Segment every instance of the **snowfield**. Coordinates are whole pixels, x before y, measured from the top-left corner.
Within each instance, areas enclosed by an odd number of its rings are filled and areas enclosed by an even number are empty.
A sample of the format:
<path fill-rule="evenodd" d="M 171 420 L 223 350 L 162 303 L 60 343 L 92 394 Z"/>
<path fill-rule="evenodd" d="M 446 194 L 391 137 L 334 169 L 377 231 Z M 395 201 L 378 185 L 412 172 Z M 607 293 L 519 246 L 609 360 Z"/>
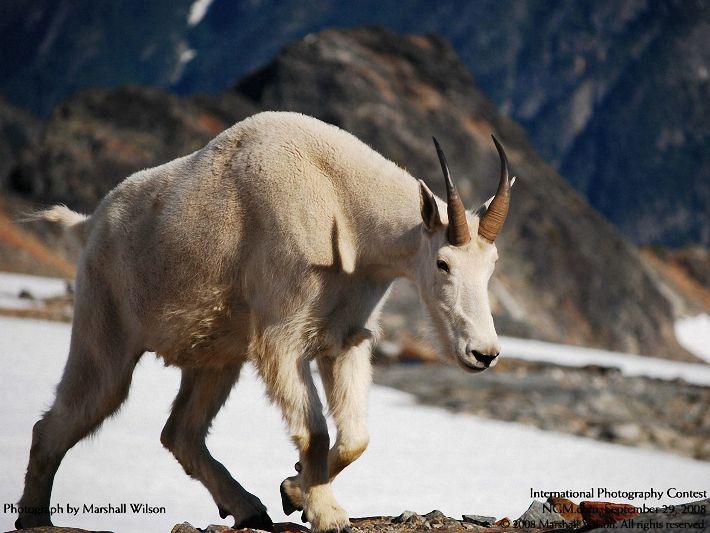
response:
<path fill-rule="evenodd" d="M 704 313 L 693 317 L 687 317 L 676 322 L 675 327 L 676 336 L 680 344 L 685 348 L 710 363 L 710 315 Z"/>
<path fill-rule="evenodd" d="M 707 490 L 710 477 L 710 464 L 660 452 L 623 447 L 544 431 L 512 423 L 497 422 L 416 405 L 412 396 L 374 385 L 370 397 L 371 445 L 360 460 L 348 468 L 335 482 L 335 493 L 351 516 L 392 515 L 408 509 L 423 513 L 436 508 L 453 517 L 466 513 L 517 517 L 529 506 L 532 490 L 588 490 L 592 487 L 626 491 L 669 490 Z M 188 521 L 202 527 L 210 523 L 232 523 L 220 520 L 210 496 L 199 483 L 187 477 L 174 459 L 159 443 L 159 435 L 179 383 L 179 371 L 165 367 L 151 354 L 146 354 L 136 370 L 129 399 L 117 416 L 107 422 L 93 439 L 83 441 L 68 453 L 56 477 L 52 504 L 59 506 L 55 524 L 128 532 L 169 531 L 176 522 Z M 33 424 L 49 405 L 66 357 L 70 331 L 68 324 L 0 317 L 0 353 L 2 384 L 0 391 L 0 411 L 3 421 L 0 436 L 0 476 L 1 530 L 11 529 L 16 516 L 7 508 L 20 497 Z M 275 521 L 284 521 L 278 487 L 284 476 L 291 475 L 297 456 L 287 437 L 278 411 L 265 400 L 261 384 L 248 367 L 228 402 L 216 420 L 207 445 L 245 487 L 263 499 Z M 83 512 L 83 505 L 107 506 L 138 502 L 165 509 L 165 513 L 147 514 L 100 514 Z M 80 509 L 76 517 L 69 514 L 67 505 Z M 666 496 L 660 502 L 672 503 Z"/>
<path fill-rule="evenodd" d="M 37 306 L 37 303 L 28 298 L 20 298 L 19 296 L 23 291 L 29 294 L 32 298 L 39 299 L 45 299 L 64 295 L 66 292 L 67 283 L 64 279 L 3 272 L 0 272 L 0 308 L 7 309 L 29 309 Z"/>
<path fill-rule="evenodd" d="M 665 380 L 682 379 L 689 383 L 710 387 L 710 365 L 699 363 L 688 363 L 653 357 L 557 344 L 546 342 L 500 336 L 502 355 L 507 358 L 544 362 L 563 366 L 580 367 L 591 365 L 619 369 L 623 375 L 631 377 L 638 376 Z M 695 348 L 710 350 L 710 320 L 704 325 L 705 329 L 695 326 L 686 336 L 688 342 L 679 341 L 685 348 L 701 357 L 701 352 Z M 703 334 L 708 338 L 704 343 L 694 339 L 701 339 Z M 710 353 L 706 359 L 710 360 Z"/>

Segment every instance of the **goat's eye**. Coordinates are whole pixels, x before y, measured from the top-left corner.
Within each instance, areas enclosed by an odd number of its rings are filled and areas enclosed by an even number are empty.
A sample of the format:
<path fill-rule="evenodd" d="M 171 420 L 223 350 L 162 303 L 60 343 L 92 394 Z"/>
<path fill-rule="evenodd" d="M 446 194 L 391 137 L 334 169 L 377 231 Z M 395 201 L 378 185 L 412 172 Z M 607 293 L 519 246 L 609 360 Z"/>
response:
<path fill-rule="evenodd" d="M 446 261 L 439 259 L 436 264 L 439 269 L 447 273 L 450 273 L 450 269 L 448 264 Z"/>

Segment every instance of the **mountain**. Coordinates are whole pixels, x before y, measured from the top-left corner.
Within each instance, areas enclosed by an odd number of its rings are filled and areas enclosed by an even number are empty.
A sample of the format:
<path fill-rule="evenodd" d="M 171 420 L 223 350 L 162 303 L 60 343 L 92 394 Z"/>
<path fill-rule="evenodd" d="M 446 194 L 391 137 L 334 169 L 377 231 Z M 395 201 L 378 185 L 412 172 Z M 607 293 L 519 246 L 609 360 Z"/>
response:
<path fill-rule="evenodd" d="M 513 118 L 527 130 L 535 147 L 600 211 L 636 243 L 710 245 L 710 152 L 706 149 L 709 134 L 710 8 L 704 0 L 601 0 L 597 1 L 481 0 L 474 2 L 411 0 L 404 5 L 393 0 L 317 0 L 307 3 L 291 0 L 197 0 L 98 2 L 87 0 L 17 0 L 0 4 L 0 90 L 11 102 L 46 116 L 67 95 L 84 88 L 136 84 L 163 87 L 181 94 L 221 91 L 238 78 L 268 63 L 285 44 L 327 27 L 348 27 L 377 24 L 402 32 L 440 35 L 448 39 L 502 114 Z"/>
<path fill-rule="evenodd" d="M 78 93 L 56 108 L 37 143 L 23 151 L 10 183 L 15 190 L 44 203 L 61 201 L 81 210 L 91 210 L 110 188 L 133 171 L 182 155 L 200 147 L 222 128 L 262 108 L 302 111 L 347 129 L 442 193 L 442 180 L 430 135 L 436 135 L 444 147 L 466 204 L 473 208 L 495 192 L 499 162 L 489 135 L 495 132 L 508 151 L 512 170 L 519 178 L 514 188 L 511 214 L 498 244 L 502 258 L 491 286 L 494 311 L 501 332 L 564 342 L 687 359 L 692 358 L 676 343 L 673 333 L 674 308 L 655 278 L 648 273 L 635 248 L 568 186 L 564 180 L 534 151 L 520 126 L 498 114 L 495 106 L 476 86 L 454 50 L 442 38 L 400 35 L 384 29 L 358 29 L 320 32 L 286 47 L 272 63 L 240 81 L 234 89 L 218 95 L 180 97 L 149 88 L 96 89 Z M 405 300 L 394 300 L 393 307 L 402 311 L 407 324 L 412 306 Z"/>
<path fill-rule="evenodd" d="M 658 31 L 628 64 L 608 91 L 585 127 L 576 137 L 564 156 L 560 168 L 563 175 L 628 236 L 639 244 L 662 243 L 678 246 L 692 242 L 710 245 L 710 88 L 710 17 L 707 7 L 687 1 L 680 10 L 658 9 L 658 15 L 668 18 L 648 22 L 659 26 Z"/>

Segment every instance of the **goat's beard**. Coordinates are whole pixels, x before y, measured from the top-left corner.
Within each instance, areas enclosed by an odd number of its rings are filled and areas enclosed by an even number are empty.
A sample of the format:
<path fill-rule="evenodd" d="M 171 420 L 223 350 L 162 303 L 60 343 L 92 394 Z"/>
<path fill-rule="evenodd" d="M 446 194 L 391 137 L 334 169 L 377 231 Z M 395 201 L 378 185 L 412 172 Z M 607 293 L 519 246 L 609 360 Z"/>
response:
<path fill-rule="evenodd" d="M 455 360 L 461 364 L 456 354 L 456 348 L 451 340 L 453 336 L 450 328 L 439 315 L 440 314 L 430 309 L 429 305 L 425 303 L 424 307 L 426 314 L 429 318 L 426 329 L 427 338 L 431 340 L 436 350 L 440 354 L 447 360 Z"/>

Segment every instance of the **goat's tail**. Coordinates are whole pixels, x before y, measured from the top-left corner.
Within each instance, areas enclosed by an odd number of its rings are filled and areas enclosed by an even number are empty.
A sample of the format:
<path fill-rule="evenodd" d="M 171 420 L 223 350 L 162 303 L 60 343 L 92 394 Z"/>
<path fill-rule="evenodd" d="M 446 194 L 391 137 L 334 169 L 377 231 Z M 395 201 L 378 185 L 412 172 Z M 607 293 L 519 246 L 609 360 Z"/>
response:
<path fill-rule="evenodd" d="M 27 214 L 19 221 L 24 222 L 38 221 L 42 220 L 57 224 L 63 227 L 69 233 L 78 238 L 82 245 L 85 245 L 88 236 L 87 223 L 90 219 L 90 216 L 78 213 L 70 209 L 64 205 L 56 205 L 46 209 Z"/>

